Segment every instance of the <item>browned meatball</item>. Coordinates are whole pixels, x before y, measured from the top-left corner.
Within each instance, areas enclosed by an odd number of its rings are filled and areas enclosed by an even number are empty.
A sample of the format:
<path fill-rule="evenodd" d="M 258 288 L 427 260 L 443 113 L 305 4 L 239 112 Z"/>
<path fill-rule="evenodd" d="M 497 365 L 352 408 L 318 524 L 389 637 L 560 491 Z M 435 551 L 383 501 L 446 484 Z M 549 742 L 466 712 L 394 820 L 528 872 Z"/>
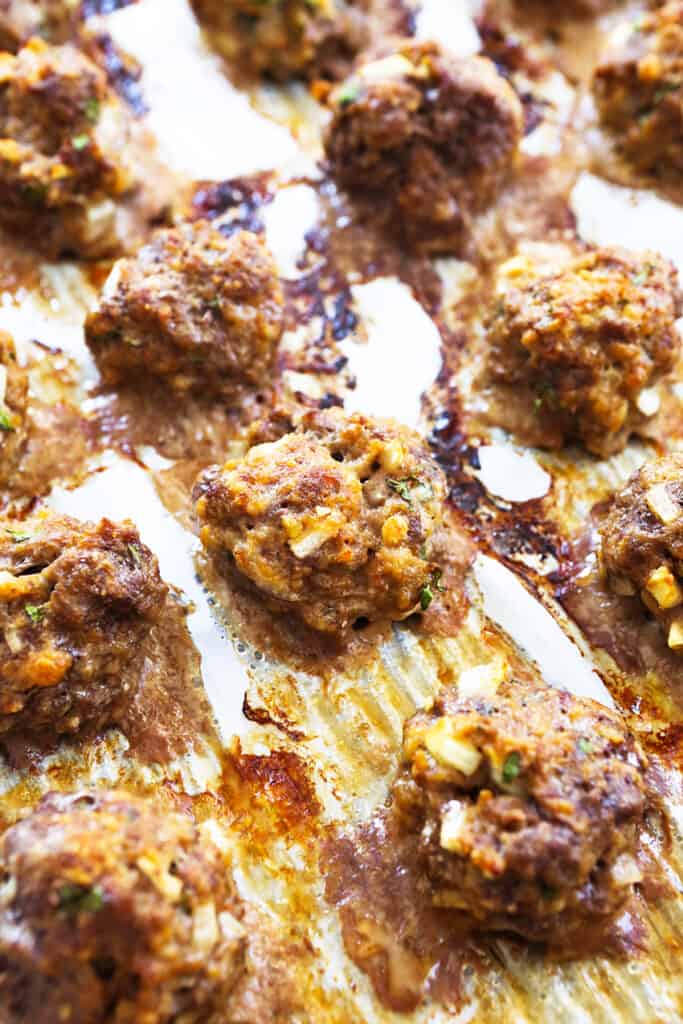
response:
<path fill-rule="evenodd" d="M 79 4 L 70 0 L 0 0 L 0 48 L 14 51 L 31 36 L 36 35 L 52 42 L 65 42 L 73 33 L 79 22 Z"/>
<path fill-rule="evenodd" d="M 137 247 L 150 220 L 159 217 L 167 205 L 168 181 L 154 161 L 152 144 L 146 132 L 110 90 L 103 71 L 71 45 L 50 47 L 35 38 L 16 55 L 0 54 L 0 224 L 25 238 L 52 257 L 69 253 L 90 258 L 116 254 Z"/>
<path fill-rule="evenodd" d="M 580 255 L 557 272 L 542 273 L 531 262 L 514 260 L 502 269 L 500 294 L 489 325 L 490 365 L 494 377 L 505 384 L 525 388 L 543 427 L 546 447 L 555 448 L 576 440 L 596 455 L 605 456 L 623 449 L 631 433 L 644 423 L 650 411 L 642 393 L 673 368 L 680 346 L 680 338 L 674 322 L 681 312 L 681 295 L 674 266 L 656 254 L 603 248 Z"/>
<path fill-rule="evenodd" d="M 683 454 L 673 454 L 645 464 L 615 497 L 600 526 L 601 539 L 600 560 L 602 570 L 611 589 L 616 593 L 626 596 L 639 594 L 648 608 L 661 622 L 672 650 L 683 651 Z"/>
<path fill-rule="evenodd" d="M 594 74 L 593 90 L 603 125 L 614 135 L 619 151 L 638 172 L 660 179 L 678 179 L 683 168 L 683 3 L 674 1 L 632 22 L 629 33 L 620 36 L 603 57 Z"/>
<path fill-rule="evenodd" d="M 96 525 L 53 514 L 40 514 L 25 522 L 1 521 L 0 531 L 0 733 L 15 728 L 29 732 L 67 733 L 86 725 L 97 729 L 113 721 L 131 700 L 138 686 L 140 645 L 161 614 L 167 588 L 160 578 L 156 558 L 142 542 L 132 522 L 115 524 L 105 519 Z"/>
<path fill-rule="evenodd" d="M 240 909 L 231 882 L 215 848 L 202 839 L 189 819 L 123 793 L 48 794 L 28 817 L 9 829 L 0 840 L 0 1014 L 4 1024 L 58 1024 L 205 1024 L 224 1006 L 244 966 L 245 931 L 234 913 Z"/>
<path fill-rule="evenodd" d="M 309 627 L 326 632 L 342 632 L 360 618 L 371 620 L 401 619 L 429 602 L 439 578 L 435 544 L 445 493 L 445 480 L 419 435 L 388 420 L 374 420 L 361 415 L 346 416 L 330 411 L 309 416 L 302 428 L 274 442 L 254 446 L 243 459 L 210 469 L 199 481 L 194 492 L 202 542 L 222 571 L 235 568 L 242 578 L 247 578 L 276 611 L 296 613 Z"/>
<path fill-rule="evenodd" d="M 18 366 L 14 343 L 10 335 L 0 331 L 0 484 L 5 485 L 10 484 L 26 439 L 27 427 L 28 381 L 25 371 Z"/>
<path fill-rule="evenodd" d="M 106 383 L 116 385 L 139 379 L 139 373 L 163 379 L 173 391 L 181 393 L 193 390 L 229 398 L 240 385 L 258 386 L 268 381 L 283 326 L 283 297 L 271 255 L 261 238 L 249 232 L 240 232 L 227 238 L 207 222 L 198 222 L 159 232 L 135 257 L 117 262 L 97 308 L 86 320 L 86 338 Z"/>
<path fill-rule="evenodd" d="M 274 0 L 264 3 L 259 0 L 191 0 L 194 10 L 212 45 L 231 62 L 249 74 L 264 75 L 282 81 L 293 78 L 339 78 L 348 68 L 350 61 L 368 40 L 368 0 Z"/>
<path fill-rule="evenodd" d="M 451 56 L 435 43 L 404 42 L 373 60 L 360 64 L 353 75 L 331 94 L 333 116 L 325 137 L 325 149 L 333 175 L 343 186 L 377 203 L 378 212 L 386 211 L 387 225 L 401 236 L 404 242 L 423 252 L 461 250 L 472 214 L 492 201 L 512 167 L 523 128 L 523 112 L 515 93 L 489 60 L 477 57 L 464 59 Z"/>
<path fill-rule="evenodd" d="M 403 827 L 418 832 L 425 871 L 431 885 L 434 905 L 465 911 L 482 930 L 512 931 L 534 940 L 563 944 L 569 937 L 615 912 L 632 892 L 633 883 L 642 876 L 637 862 L 639 829 L 646 806 L 645 759 L 617 713 L 598 704 L 551 688 L 507 681 L 488 697 L 459 697 L 455 688 L 444 689 L 431 710 L 420 712 L 407 722 L 404 733 L 404 767 L 394 787 L 394 802 Z"/>

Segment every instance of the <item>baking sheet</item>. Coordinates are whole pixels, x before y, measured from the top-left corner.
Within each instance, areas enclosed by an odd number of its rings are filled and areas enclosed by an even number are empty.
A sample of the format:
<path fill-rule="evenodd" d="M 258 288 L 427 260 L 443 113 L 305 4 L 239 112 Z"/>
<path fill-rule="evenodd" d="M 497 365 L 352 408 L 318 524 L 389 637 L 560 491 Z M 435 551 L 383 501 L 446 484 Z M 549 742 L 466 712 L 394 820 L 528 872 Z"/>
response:
<path fill-rule="evenodd" d="M 202 660 L 203 679 L 225 743 L 239 735 L 243 751 L 266 758 L 272 750 L 292 750 L 312 768 L 322 823 L 365 820 L 383 800 L 396 764 L 403 720 L 461 670 L 494 660 L 516 643 L 550 684 L 611 704 L 610 694 L 595 671 L 586 645 L 546 592 L 543 603 L 501 562 L 480 553 L 467 586 L 473 605 L 461 634 L 450 640 L 420 640 L 405 626 L 397 625 L 373 662 L 355 674 L 338 673 L 333 682 L 290 669 L 251 649 L 223 617 L 197 577 L 197 540 L 161 503 L 150 472 L 170 465 L 160 454 L 148 448 L 140 453 L 149 470 L 113 453 L 98 458 L 80 487 L 56 486 L 48 500 L 54 508 L 85 518 L 132 518 L 159 559 L 163 578 L 181 588 L 195 606 L 187 620 Z M 683 1010 L 683 984 L 678 967 L 683 920 L 680 901 L 669 900 L 651 910 L 649 952 L 628 964 L 602 958 L 562 965 L 547 962 L 517 944 L 496 941 L 484 984 L 475 985 L 470 1002 L 458 1014 L 430 1004 L 407 1016 L 390 1013 L 375 997 L 368 979 L 345 955 L 336 913 L 326 903 L 310 833 L 274 834 L 256 857 L 249 832 L 228 833 L 222 820 L 215 824 L 234 851 L 239 888 L 286 931 L 293 930 L 313 947 L 314 956 L 293 967 L 306 998 L 291 1019 L 316 1022 L 377 1021 L 679 1021 Z M 106 19 L 115 40 L 141 61 L 149 121 L 168 166 L 189 179 L 227 179 L 277 167 L 279 192 L 264 214 L 267 237 L 284 278 L 295 278 L 306 232 L 318 216 L 316 192 L 298 179 L 316 179 L 323 114 L 302 87 L 261 87 L 250 98 L 235 90 L 203 43 L 185 0 L 144 0 Z M 388 415 L 424 429 L 422 397 L 440 371 L 439 330 L 403 282 L 387 277 L 352 284 L 353 308 L 360 322 L 359 337 L 341 343 L 359 385 L 345 396 L 347 408 Z M 83 341 L 82 320 L 96 293 L 77 265 L 44 266 L 37 290 L 1 297 L 0 326 L 10 331 L 25 354 L 35 338 L 62 349 L 80 368 L 84 410 L 93 408 L 86 391 L 98 375 Z M 20 807 L 35 801 L 40 790 L 62 784 L 61 766 L 70 763 L 70 779 L 127 785 L 137 772 L 151 789 L 163 779 L 190 794 L 204 794 L 219 785 L 222 767 L 214 752 L 198 738 L 195 750 L 170 766 L 131 766 L 125 737 L 113 731 L 77 765 L 72 747 L 59 750 L 38 776 L 4 773 L 1 790 Z M 585 173 L 572 193 L 580 234 L 587 240 L 657 248 L 683 266 L 683 212 L 651 195 L 619 188 Z M 479 478 L 492 495 L 513 504 L 550 493 L 561 463 L 520 448 L 501 436 L 481 450 Z M 437 30 L 462 52 L 474 52 L 479 44 L 469 4 L 438 0 L 421 11 L 417 28 L 425 37 Z M 528 153 L 553 152 L 570 110 L 571 92 L 558 74 L 546 85 L 555 102 L 543 124 L 524 141 Z M 636 443 L 623 455 L 599 465 L 585 459 L 581 472 L 599 494 L 615 489 L 647 453 Z M 245 694 L 250 705 L 295 723 L 301 737 L 292 740 L 273 724 L 256 725 L 243 714 Z M 442 259 L 437 266 L 453 300 L 467 278 L 467 265 Z M 668 869 L 680 893 L 683 849 L 677 834 Z M 577 493 L 573 513 L 579 517 L 593 500 Z M 291 388 L 316 388 L 317 381 L 292 378 Z M 672 802 L 672 818 L 681 821 L 682 805 Z"/>

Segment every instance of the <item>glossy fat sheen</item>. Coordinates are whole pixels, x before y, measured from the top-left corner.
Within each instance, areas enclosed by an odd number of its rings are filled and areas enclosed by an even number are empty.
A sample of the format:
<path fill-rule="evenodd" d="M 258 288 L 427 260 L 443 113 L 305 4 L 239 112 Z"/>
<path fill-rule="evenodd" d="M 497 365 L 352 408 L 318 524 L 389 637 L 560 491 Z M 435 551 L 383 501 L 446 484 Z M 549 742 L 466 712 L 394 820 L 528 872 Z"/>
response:
<path fill-rule="evenodd" d="M 234 64 L 248 73 L 267 76 L 282 81 L 292 78 L 338 78 L 345 73 L 352 58 L 368 41 L 367 0 L 275 0 L 265 3 L 254 0 L 191 0 L 194 11 L 213 46 Z"/>
<path fill-rule="evenodd" d="M 78 4 L 67 0 L 0 0 L 0 48 L 15 51 L 19 45 L 35 34 L 54 42 L 61 43 L 69 39 L 78 23 Z"/>
<path fill-rule="evenodd" d="M 680 338 L 674 322 L 681 312 L 681 295 L 674 266 L 656 254 L 603 248 L 585 253 L 556 273 L 542 273 L 530 263 L 515 266 L 513 274 L 506 273 L 507 288 L 496 302 L 489 325 L 492 373 L 506 384 L 529 386 L 536 413 L 544 422 L 548 447 L 558 447 L 576 440 L 597 455 L 606 456 L 624 449 L 629 437 L 645 420 L 635 404 L 641 392 L 672 370 L 680 348 Z"/>
<path fill-rule="evenodd" d="M 667 632 L 672 622 L 682 617 L 683 607 L 676 604 L 669 608 L 659 608 L 647 586 L 654 572 L 662 567 L 669 571 L 673 581 L 683 587 L 683 454 L 672 454 L 647 463 L 633 475 L 625 487 L 615 497 L 600 526 L 601 542 L 600 557 L 602 570 L 610 586 L 621 595 L 640 594 L 650 610 L 656 614 Z M 656 512 L 657 506 L 671 509 L 664 522 Z M 667 504 L 662 506 L 662 496 Z"/>
<path fill-rule="evenodd" d="M 17 466 L 26 437 L 27 430 L 28 380 L 26 372 L 18 366 L 14 343 L 10 335 L 0 331 L 0 483 L 8 484 Z"/>
<path fill-rule="evenodd" d="M 106 1024 L 206 1024 L 217 1009 L 223 1009 L 244 964 L 244 930 L 231 913 L 237 907 L 225 866 L 212 846 L 201 845 L 199 833 L 190 820 L 123 793 L 106 794 L 50 795 L 44 798 L 31 815 L 5 832 L 0 845 L 3 880 L 0 890 L 0 1014 L 4 1024 Z"/>
<path fill-rule="evenodd" d="M 325 150 L 333 174 L 342 185 L 360 194 L 381 196 L 389 211 L 391 228 L 399 232 L 404 242 L 421 251 L 457 251 L 462 247 L 471 215 L 492 201 L 512 167 L 523 130 L 523 112 L 515 93 L 487 59 L 476 57 L 464 59 L 449 55 L 436 44 L 405 41 L 393 49 L 386 49 L 364 63 L 331 95 L 333 116 L 326 135 Z"/>
<path fill-rule="evenodd" d="M 617 714 L 595 703 L 558 690 L 510 681 L 502 684 L 497 694 L 487 698 L 459 698 L 455 687 L 444 690 L 430 711 L 417 713 L 406 725 L 404 735 L 404 769 L 394 789 L 394 801 L 405 828 L 421 832 L 421 849 L 435 904 L 464 910 L 483 930 L 510 930 L 529 938 L 561 945 L 572 933 L 617 910 L 631 893 L 634 875 L 626 873 L 627 864 L 636 867 L 639 828 L 645 808 L 644 757 Z M 480 762 L 466 774 L 441 754 L 435 757 L 434 728 L 448 726 L 448 733 L 476 753 Z M 462 812 L 444 847 L 444 820 Z"/>
<path fill-rule="evenodd" d="M 35 38 L 15 56 L 0 53 L 0 223 L 49 255 L 73 254 L 90 258 L 118 254 L 138 244 L 149 220 L 159 216 L 166 206 L 166 182 L 154 162 L 152 143 L 146 132 L 108 87 L 103 71 L 72 45 L 50 46 Z"/>
<path fill-rule="evenodd" d="M 613 133 L 619 150 L 635 169 L 656 178 L 677 180 L 683 170 L 683 2 L 673 2 L 634 20 L 629 33 L 610 48 L 597 67 L 593 83 L 593 90 L 603 125 Z"/>
<path fill-rule="evenodd" d="M 264 242 L 255 234 L 242 231 L 227 238 L 205 221 L 158 232 L 154 239 L 134 257 L 118 262 L 101 298 L 99 307 L 86 320 L 86 338 L 106 383 L 116 385 L 138 380 L 140 371 L 161 379 L 175 392 L 196 391 L 229 397 L 240 386 L 266 385 L 283 328 L 283 297 L 273 260 Z"/>
<path fill-rule="evenodd" d="M 102 728 L 117 718 L 137 691 L 140 669 L 140 645 L 162 613 L 167 588 L 159 576 L 157 560 L 141 540 L 131 521 L 115 524 L 105 519 L 96 525 L 57 515 L 42 514 L 27 521 L 0 520 L 0 733 L 11 729 L 52 734 L 76 731 L 83 726 Z"/>
<path fill-rule="evenodd" d="M 371 620 L 401 619 L 419 607 L 421 591 L 436 569 L 435 535 L 442 518 L 446 482 L 419 435 L 388 420 L 376 420 L 360 415 L 347 417 L 332 411 L 311 415 L 300 430 L 277 441 L 254 446 L 242 460 L 209 470 L 199 481 L 195 492 L 202 542 L 220 569 L 237 568 L 277 611 L 293 611 L 312 628 L 327 632 L 341 632 L 360 618 Z"/>

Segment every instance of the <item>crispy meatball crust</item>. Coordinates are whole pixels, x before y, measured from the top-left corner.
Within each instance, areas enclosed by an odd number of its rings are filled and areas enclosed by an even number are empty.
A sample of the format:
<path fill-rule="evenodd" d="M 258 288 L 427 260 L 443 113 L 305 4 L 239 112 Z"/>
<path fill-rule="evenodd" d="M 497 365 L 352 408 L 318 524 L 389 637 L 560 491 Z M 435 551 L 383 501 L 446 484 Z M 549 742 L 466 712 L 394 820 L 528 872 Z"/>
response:
<path fill-rule="evenodd" d="M 196 16 L 214 47 L 232 63 L 250 75 L 267 76 L 276 80 L 329 78 L 335 80 L 344 74 L 354 56 L 368 42 L 367 0 L 276 0 L 265 4 L 256 0 L 191 0 Z"/>
<path fill-rule="evenodd" d="M 34 38 L 16 55 L 0 54 L 0 223 L 52 257 L 67 254 L 88 257 L 116 255 L 138 244 L 149 221 L 161 215 L 166 204 L 166 181 L 154 163 L 152 143 L 143 128 L 108 87 L 104 72 L 72 45 L 50 46 Z"/>
<path fill-rule="evenodd" d="M 256 387 L 268 382 L 283 327 L 283 297 L 272 256 L 259 236 L 245 231 L 227 237 L 204 221 L 159 232 L 135 257 L 117 262 L 96 310 L 86 320 L 86 340 L 108 385 L 121 385 L 143 374 L 161 379 L 176 393 L 195 391 L 228 398 L 241 386 Z"/>
<path fill-rule="evenodd" d="M 596 68 L 593 81 L 593 90 L 602 124 L 613 134 L 619 151 L 636 171 L 657 178 L 678 180 L 683 169 L 683 2 L 673 2 L 642 16 L 632 23 L 628 32 L 612 44 Z"/>
<path fill-rule="evenodd" d="M 576 440 L 597 456 L 606 456 L 623 449 L 631 433 L 646 420 L 637 404 L 642 392 L 672 370 L 681 345 L 675 321 L 681 312 L 681 295 L 674 266 L 655 253 L 632 253 L 619 249 L 602 248 L 582 254 L 556 273 L 540 273 L 532 263 L 515 261 L 504 268 L 503 279 L 508 286 L 498 298 L 489 326 L 492 373 L 506 384 L 523 384 L 530 389 L 537 414 L 544 420 L 548 447 L 558 447 Z"/>
<path fill-rule="evenodd" d="M 515 93 L 487 58 L 457 58 L 442 50 L 437 44 L 404 41 L 357 66 L 356 72 L 331 94 L 333 115 L 325 137 L 325 150 L 332 173 L 341 185 L 361 195 L 378 198 L 390 217 L 390 225 L 408 245 L 422 252 L 461 250 L 472 214 L 492 201 L 512 167 L 523 130 L 523 112 Z"/>
<path fill-rule="evenodd" d="M 132 522 L 116 524 L 105 519 L 96 525 L 53 514 L 37 516 L 25 522 L 0 521 L 0 721 L 0 733 L 15 729 L 56 734 L 75 732 L 84 725 L 101 729 L 122 712 L 135 694 L 139 676 L 137 657 L 141 643 L 161 614 L 168 589 L 160 577 L 156 558 L 142 542 Z"/>
<path fill-rule="evenodd" d="M 196 510 L 201 526 L 201 540 L 221 572 L 234 568 L 253 585 L 275 611 L 296 613 L 311 628 L 328 633 L 341 633 L 361 617 L 370 621 L 402 619 L 420 606 L 422 592 L 437 571 L 435 536 L 440 525 L 446 488 L 444 478 L 419 435 L 389 420 L 375 420 L 359 414 L 346 417 L 332 410 L 307 416 L 301 429 L 274 442 L 257 445 L 241 460 L 208 470 L 195 487 Z"/>
<path fill-rule="evenodd" d="M 59 1020 L 75 1024 L 205 1024 L 223 1007 L 244 965 L 244 928 L 229 911 L 236 903 L 224 865 L 213 846 L 201 842 L 198 830 L 190 820 L 123 793 L 48 794 L 29 816 L 8 830 L 0 842 L 0 1007 L 3 1024 L 56 1024 Z"/>
<path fill-rule="evenodd" d="M 661 622 L 672 650 L 683 651 L 683 454 L 672 454 L 647 463 L 633 475 L 624 488 L 617 494 L 600 525 L 601 542 L 600 557 L 601 568 L 609 586 L 615 593 L 627 596 L 639 594 L 647 607 Z"/>
<path fill-rule="evenodd" d="M 27 433 L 28 379 L 25 371 L 18 365 L 14 343 L 10 335 L 0 331 L 0 485 L 10 484 L 21 454 Z"/>
<path fill-rule="evenodd" d="M 435 905 L 465 911 L 482 930 L 513 931 L 532 940 L 563 944 L 569 935 L 613 913 L 624 903 L 640 873 L 636 862 L 638 831 L 646 807 L 645 759 L 617 713 L 598 704 L 551 688 L 508 681 L 491 698 L 459 697 L 454 687 L 443 691 L 430 711 L 419 712 L 405 724 L 403 753 L 405 765 L 394 788 L 394 803 L 405 828 L 421 832 L 421 850 Z"/>

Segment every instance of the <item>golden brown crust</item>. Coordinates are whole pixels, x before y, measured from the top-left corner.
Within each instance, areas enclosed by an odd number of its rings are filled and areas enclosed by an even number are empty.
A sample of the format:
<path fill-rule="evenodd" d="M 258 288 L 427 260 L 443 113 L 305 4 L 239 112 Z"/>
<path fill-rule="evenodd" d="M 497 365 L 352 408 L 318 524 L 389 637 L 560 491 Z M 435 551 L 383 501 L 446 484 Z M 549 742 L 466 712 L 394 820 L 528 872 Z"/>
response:
<path fill-rule="evenodd" d="M 637 404 L 642 392 L 672 370 L 681 344 L 675 321 L 681 311 L 681 295 L 674 266 L 655 253 L 632 253 L 625 250 L 602 248 L 580 255 L 556 273 L 541 273 L 532 263 L 515 261 L 505 267 L 501 280 L 507 285 L 498 299 L 488 326 L 491 374 L 507 385 L 528 387 L 536 413 L 543 422 L 547 447 L 559 447 L 576 440 L 596 455 L 605 456 L 623 449 L 631 433 L 646 421 Z"/>
<path fill-rule="evenodd" d="M 18 464 L 27 435 L 28 379 L 26 372 L 18 365 L 14 343 L 10 335 L 0 331 L 0 483 L 5 485 L 10 483 Z"/>
<path fill-rule="evenodd" d="M 375 196 L 388 211 L 389 225 L 409 246 L 423 252 L 456 251 L 462 249 L 472 214 L 492 201 L 512 167 L 523 130 L 523 110 L 513 90 L 486 58 L 452 58 L 435 43 L 397 42 L 358 64 L 354 73 L 331 94 L 333 116 L 325 136 L 325 149 L 332 173 L 341 184 L 360 195 Z"/>
<path fill-rule="evenodd" d="M 0 625 L 3 638 L 0 648 L 0 731 L 45 732 L 52 735 L 75 732 L 84 726 L 100 729 L 113 721 L 132 699 L 139 683 L 140 666 L 137 660 L 140 643 L 160 615 L 167 589 L 159 575 L 157 559 L 141 541 L 133 523 L 114 524 L 105 519 L 95 525 L 48 513 L 20 522 L 4 520 L 0 524 Z"/>
<path fill-rule="evenodd" d="M 242 387 L 257 387 L 268 383 L 283 325 L 283 296 L 272 257 L 261 237 L 246 231 L 226 237 L 207 222 L 197 222 L 162 231 L 134 257 L 117 263 L 97 308 L 86 320 L 86 340 L 96 359 L 106 385 L 139 383 L 141 374 L 163 380 L 171 390 L 181 394 L 191 391 L 230 399 Z"/>
<path fill-rule="evenodd" d="M 0 842 L 0 861 L 3 877 L 0 899 L 0 1010 L 4 1024 L 51 1024 L 68 1019 L 69 1024 L 173 1024 L 209 1024 L 224 1007 L 244 968 L 246 934 L 237 917 L 241 909 L 225 867 L 214 847 L 204 842 L 191 820 L 124 793 L 48 794 L 33 813 L 7 831 Z"/>
<path fill-rule="evenodd" d="M 639 831 L 646 805 L 645 759 L 618 714 L 590 701 L 547 687 L 512 682 L 504 682 L 495 694 L 485 697 L 459 697 L 455 688 L 443 690 L 431 710 L 417 713 L 404 727 L 404 770 L 394 788 L 394 800 L 405 827 L 420 832 L 422 854 L 435 905 L 465 911 L 484 930 L 510 930 L 527 937 L 562 945 L 577 931 L 613 913 L 626 901 L 641 874 L 636 861 Z"/>
<path fill-rule="evenodd" d="M 331 411 L 307 416 L 301 429 L 277 441 L 252 447 L 244 459 L 207 471 L 195 487 L 196 510 L 201 524 L 201 540 L 222 571 L 232 567 L 249 580 L 274 609 L 296 613 L 313 629 L 342 633 L 358 619 L 379 620 L 401 619 L 419 608 L 428 587 L 431 601 L 438 587 L 435 539 L 442 516 L 446 482 L 419 435 L 391 421 L 374 420 L 358 414 L 348 417 Z"/>

